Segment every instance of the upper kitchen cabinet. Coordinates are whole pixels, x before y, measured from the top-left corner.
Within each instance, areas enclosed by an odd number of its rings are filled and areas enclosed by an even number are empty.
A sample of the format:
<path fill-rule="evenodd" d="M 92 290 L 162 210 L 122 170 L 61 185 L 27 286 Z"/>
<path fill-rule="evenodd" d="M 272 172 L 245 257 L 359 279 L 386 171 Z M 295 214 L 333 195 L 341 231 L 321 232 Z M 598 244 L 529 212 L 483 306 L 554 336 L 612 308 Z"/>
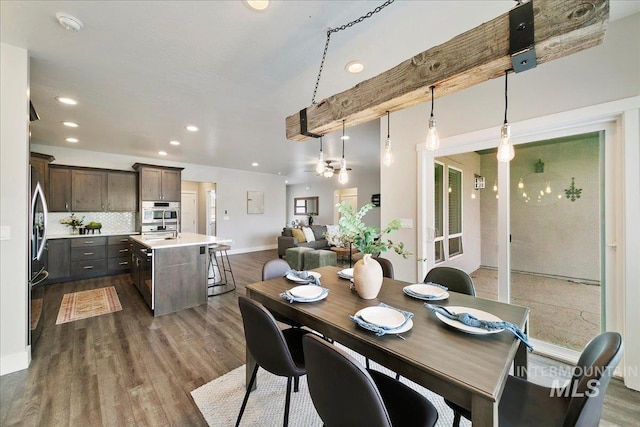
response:
<path fill-rule="evenodd" d="M 107 210 L 113 212 L 132 212 L 137 210 L 137 174 L 130 172 L 109 172 L 107 176 Z"/>
<path fill-rule="evenodd" d="M 31 152 L 30 154 L 31 176 L 32 193 L 38 181 L 41 185 L 42 189 L 45 194 L 48 194 L 49 164 L 55 159 L 53 156 L 49 155 Z"/>
<path fill-rule="evenodd" d="M 107 191 L 107 175 L 105 172 L 96 170 L 71 170 L 72 184 L 71 183 L 72 196 L 72 210 L 78 212 L 97 212 L 106 211 Z"/>
<path fill-rule="evenodd" d="M 72 208 L 71 197 L 71 169 L 67 167 L 54 165 L 49 165 L 49 180 L 48 184 L 49 188 L 49 192 L 48 207 L 51 212 L 70 212 Z"/>
<path fill-rule="evenodd" d="M 181 172 L 184 168 L 179 168 L 149 165 L 136 163 L 132 166 L 139 174 L 139 180 L 140 200 L 145 201 L 172 201 L 179 202 L 181 199 Z"/>

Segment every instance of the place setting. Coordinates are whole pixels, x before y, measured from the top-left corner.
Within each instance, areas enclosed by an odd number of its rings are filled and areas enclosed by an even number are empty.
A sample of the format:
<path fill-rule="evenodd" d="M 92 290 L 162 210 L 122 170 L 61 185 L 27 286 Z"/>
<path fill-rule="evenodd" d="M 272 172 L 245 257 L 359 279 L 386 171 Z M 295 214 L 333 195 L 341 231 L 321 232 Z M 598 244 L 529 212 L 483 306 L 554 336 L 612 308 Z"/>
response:
<path fill-rule="evenodd" d="M 337 272 L 338 277 L 343 278 L 341 279 L 349 280 L 353 279 L 354 269 L 355 268 L 347 268 Z"/>
<path fill-rule="evenodd" d="M 449 297 L 448 288 L 442 285 L 429 282 L 428 283 L 414 284 L 403 287 L 403 292 L 410 297 L 423 300 L 434 301 L 445 300 Z"/>
<path fill-rule="evenodd" d="M 301 284 L 308 284 L 317 286 L 321 286 L 320 280 L 321 274 L 317 272 L 311 271 L 299 271 L 292 269 L 287 271 L 284 275 L 285 278 L 293 282 Z"/>
<path fill-rule="evenodd" d="M 381 302 L 378 306 L 367 307 L 360 310 L 350 317 L 356 324 L 365 329 L 375 332 L 376 336 L 381 336 L 389 334 L 394 334 L 400 338 L 406 339 L 398 334 L 411 330 L 413 326 L 413 313 L 392 307 Z"/>
<path fill-rule="evenodd" d="M 490 313 L 481 310 L 468 307 L 458 306 L 442 306 L 426 303 L 423 305 L 428 309 L 434 312 L 435 316 L 443 323 L 462 332 L 475 335 L 487 335 L 499 333 L 506 330 L 512 333 L 526 345 L 530 352 L 534 350 L 528 341 L 528 337 L 521 330 L 518 326 L 512 323 L 504 321 L 500 318 Z"/>
<path fill-rule="evenodd" d="M 319 301 L 325 299 L 329 293 L 329 289 L 323 288 L 317 285 L 298 285 L 280 294 L 280 297 L 291 303 L 297 302 L 302 303 L 307 303 Z"/>

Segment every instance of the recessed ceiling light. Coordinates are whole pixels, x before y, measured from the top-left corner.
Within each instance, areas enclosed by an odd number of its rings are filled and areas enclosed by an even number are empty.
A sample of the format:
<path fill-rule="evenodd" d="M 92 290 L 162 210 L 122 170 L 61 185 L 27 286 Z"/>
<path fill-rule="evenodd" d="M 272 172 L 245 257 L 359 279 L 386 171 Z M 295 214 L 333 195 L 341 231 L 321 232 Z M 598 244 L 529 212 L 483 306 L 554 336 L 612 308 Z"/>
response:
<path fill-rule="evenodd" d="M 61 26 L 67 30 L 75 32 L 80 31 L 84 26 L 81 20 L 69 14 L 62 12 L 56 13 L 56 17 Z"/>
<path fill-rule="evenodd" d="M 360 61 L 358 60 L 354 60 L 346 64 L 345 68 L 348 72 L 353 73 L 359 73 L 363 71 L 364 69 L 364 64 Z"/>
<path fill-rule="evenodd" d="M 255 10 L 264 10 L 269 6 L 270 2 L 269 0 L 246 0 L 246 4 L 251 8 Z"/>
<path fill-rule="evenodd" d="M 171 140 L 169 143 L 172 145 L 178 146 L 179 144 L 180 146 L 180 142 L 176 140 Z"/>
<path fill-rule="evenodd" d="M 76 105 L 77 103 L 77 101 L 73 99 L 66 97 L 56 97 L 56 101 L 57 100 L 61 103 L 69 105 Z"/>
<path fill-rule="evenodd" d="M 70 143 L 77 143 L 80 141 L 76 138 L 70 137 L 65 139 L 67 140 L 66 141 Z"/>
<path fill-rule="evenodd" d="M 253 162 L 251 165 L 254 167 L 256 167 L 260 165 L 256 162 Z"/>
<path fill-rule="evenodd" d="M 65 120 L 62 124 L 68 127 L 77 128 L 78 126 L 78 124 L 74 122 L 66 121 Z"/>
<path fill-rule="evenodd" d="M 167 154 L 167 152 L 165 151 L 159 151 L 158 154 L 162 156 L 166 156 Z"/>
<path fill-rule="evenodd" d="M 192 132 L 196 132 L 200 129 L 197 126 L 193 125 L 187 125 L 186 128 L 188 131 Z"/>

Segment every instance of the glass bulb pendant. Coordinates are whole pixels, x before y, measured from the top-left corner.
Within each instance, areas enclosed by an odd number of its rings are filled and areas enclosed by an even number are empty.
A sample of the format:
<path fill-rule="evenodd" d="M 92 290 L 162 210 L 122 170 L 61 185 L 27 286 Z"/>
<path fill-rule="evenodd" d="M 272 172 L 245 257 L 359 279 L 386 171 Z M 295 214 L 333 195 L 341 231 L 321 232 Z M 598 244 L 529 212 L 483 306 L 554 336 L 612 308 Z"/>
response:
<path fill-rule="evenodd" d="M 324 172 L 325 168 L 324 155 L 322 151 L 320 151 L 316 167 L 316 172 L 317 174 L 321 174 Z"/>
<path fill-rule="evenodd" d="M 432 116 L 429 121 L 429 128 L 426 141 L 426 148 L 431 151 L 434 151 L 439 148 L 440 143 L 436 127 L 436 121 Z"/>
<path fill-rule="evenodd" d="M 348 175 L 347 170 L 346 161 L 343 157 L 340 164 L 340 170 L 338 178 L 339 183 L 344 184 L 348 183 Z"/>
<path fill-rule="evenodd" d="M 500 143 L 498 147 L 497 156 L 497 160 L 501 162 L 509 162 L 514 158 L 515 154 L 514 148 L 510 136 L 510 125 L 506 122 L 501 128 L 501 139 Z"/>
<path fill-rule="evenodd" d="M 391 139 L 387 137 L 385 144 L 385 149 L 383 157 L 383 164 L 386 166 L 390 166 L 394 161 L 393 153 L 392 150 Z"/>

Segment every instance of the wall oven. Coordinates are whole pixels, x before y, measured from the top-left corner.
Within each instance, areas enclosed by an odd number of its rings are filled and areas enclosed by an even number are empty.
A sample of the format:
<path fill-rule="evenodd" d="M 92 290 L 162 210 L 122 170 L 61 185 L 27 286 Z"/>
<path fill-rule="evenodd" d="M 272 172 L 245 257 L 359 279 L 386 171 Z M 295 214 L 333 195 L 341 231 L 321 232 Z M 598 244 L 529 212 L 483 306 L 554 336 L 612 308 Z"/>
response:
<path fill-rule="evenodd" d="M 161 202 L 143 201 L 141 212 L 141 231 L 143 234 L 170 231 L 175 233 L 179 233 L 180 206 L 180 202 Z"/>

